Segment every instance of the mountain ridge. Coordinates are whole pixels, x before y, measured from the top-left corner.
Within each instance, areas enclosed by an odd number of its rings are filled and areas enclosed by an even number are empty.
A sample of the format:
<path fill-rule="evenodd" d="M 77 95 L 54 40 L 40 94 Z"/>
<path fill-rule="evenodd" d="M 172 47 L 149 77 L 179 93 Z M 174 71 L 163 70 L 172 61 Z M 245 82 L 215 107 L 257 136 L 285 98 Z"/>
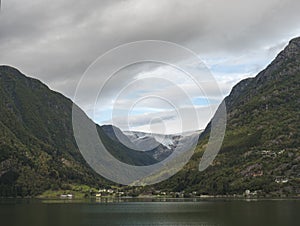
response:
<path fill-rule="evenodd" d="M 211 127 L 211 121 L 200 136 L 196 151 L 190 162 L 177 174 L 168 180 L 155 186 L 159 189 L 169 191 L 185 191 L 190 192 L 195 191 L 200 194 L 207 194 L 214 195 L 221 194 L 225 195 L 242 194 L 246 189 L 254 190 L 261 195 L 285 195 L 300 194 L 300 152 L 299 147 L 300 127 L 299 123 L 300 119 L 300 37 L 291 40 L 288 44 L 268 66 L 255 77 L 243 80 L 233 87 L 229 95 L 222 101 L 226 103 L 227 113 L 227 126 L 224 140 L 220 152 L 210 166 L 203 172 L 198 172 L 198 165 L 207 145 Z M 286 183 L 279 182 L 284 180 Z"/>
<path fill-rule="evenodd" d="M 63 189 L 78 185 L 87 185 L 92 187 L 109 186 L 114 184 L 100 176 L 88 165 L 78 149 L 73 133 L 72 118 L 72 108 L 74 107 L 83 112 L 78 106 L 74 105 L 72 101 L 61 94 L 50 89 L 40 81 L 26 76 L 16 69 L 9 66 L 0 66 L 0 196 L 35 196 L 47 190 Z M 107 136 L 101 127 L 96 125 L 97 131 L 108 151 L 118 159 L 123 162 L 133 165 L 146 165 L 155 163 L 157 161 L 151 156 L 142 155 L 143 153 L 132 150 L 116 140 L 114 140 Z"/>

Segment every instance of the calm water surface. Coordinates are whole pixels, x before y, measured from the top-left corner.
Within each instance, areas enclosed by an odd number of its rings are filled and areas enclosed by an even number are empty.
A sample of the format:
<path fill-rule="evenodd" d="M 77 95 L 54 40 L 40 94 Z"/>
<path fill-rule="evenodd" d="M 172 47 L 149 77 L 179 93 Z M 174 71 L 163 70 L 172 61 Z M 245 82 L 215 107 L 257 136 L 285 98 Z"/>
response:
<path fill-rule="evenodd" d="M 208 226 L 217 225 L 241 226 L 246 225 L 257 226 L 261 225 L 266 226 L 296 226 L 300 225 L 300 200 L 255 200 L 257 201 L 235 200 L 191 201 L 179 201 L 151 202 L 143 200 L 139 201 L 135 200 L 119 202 L 75 201 L 76 200 L 64 201 L 7 199 L 3 200 L 0 199 L 0 226 L 74 226 L 78 225 L 87 226 L 102 225 L 106 226 L 113 225 L 181 225 L 204 225 Z"/>

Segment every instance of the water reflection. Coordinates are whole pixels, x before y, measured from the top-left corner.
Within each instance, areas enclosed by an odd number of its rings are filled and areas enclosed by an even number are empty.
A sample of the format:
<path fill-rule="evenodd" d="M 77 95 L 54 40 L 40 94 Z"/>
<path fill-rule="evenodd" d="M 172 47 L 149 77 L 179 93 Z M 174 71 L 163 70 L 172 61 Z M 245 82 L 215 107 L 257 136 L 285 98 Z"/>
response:
<path fill-rule="evenodd" d="M 6 226 L 65 226 L 115 225 L 225 225 L 236 226 L 247 225 L 251 226 L 268 225 L 278 226 L 285 225 L 297 225 L 300 221 L 300 200 L 224 200 L 174 199 L 159 199 L 109 198 L 98 198 L 100 199 L 82 200 L 32 200 L 10 199 L 0 200 L 0 209 L 1 225 Z"/>

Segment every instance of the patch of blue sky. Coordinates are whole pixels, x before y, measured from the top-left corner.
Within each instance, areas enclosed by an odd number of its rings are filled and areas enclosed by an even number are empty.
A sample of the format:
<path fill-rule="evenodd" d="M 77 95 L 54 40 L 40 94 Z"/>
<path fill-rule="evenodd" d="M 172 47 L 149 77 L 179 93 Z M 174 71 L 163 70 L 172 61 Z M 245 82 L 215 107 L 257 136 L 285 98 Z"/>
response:
<path fill-rule="evenodd" d="M 224 73 L 228 74 L 235 73 L 248 73 L 252 71 L 252 69 L 248 66 L 250 65 L 240 64 L 232 64 L 234 65 L 226 64 L 227 65 L 221 64 L 223 65 L 211 65 L 210 68 L 211 72 L 214 73 Z"/>
<path fill-rule="evenodd" d="M 107 122 L 111 121 L 112 117 L 112 113 L 111 109 L 107 109 L 103 110 L 96 112 L 93 118 L 92 118 L 94 122 L 95 122 L 101 125 L 106 123 Z"/>
<path fill-rule="evenodd" d="M 192 102 L 194 106 L 202 106 L 200 107 L 208 106 L 216 104 L 219 104 L 220 101 L 216 99 L 211 99 L 204 97 L 196 97 L 192 99 Z"/>

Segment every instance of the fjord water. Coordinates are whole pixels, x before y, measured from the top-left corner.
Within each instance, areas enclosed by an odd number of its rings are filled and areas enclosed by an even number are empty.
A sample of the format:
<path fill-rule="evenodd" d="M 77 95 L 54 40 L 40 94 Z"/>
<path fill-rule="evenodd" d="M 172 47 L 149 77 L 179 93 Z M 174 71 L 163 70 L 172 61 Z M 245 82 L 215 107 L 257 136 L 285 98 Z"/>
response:
<path fill-rule="evenodd" d="M 222 200 L 187 202 L 188 201 L 172 202 L 168 201 L 164 202 L 147 202 L 135 201 L 98 203 L 94 201 L 79 202 L 71 200 L 61 201 L 25 200 L 0 200 L 0 221 L 2 226 L 73 226 L 80 225 L 84 226 L 99 225 L 103 225 L 107 226 L 112 225 L 177 225 L 228 225 L 232 226 L 255 225 L 255 226 L 262 225 L 282 226 L 299 225 L 300 219 L 300 200 Z"/>

